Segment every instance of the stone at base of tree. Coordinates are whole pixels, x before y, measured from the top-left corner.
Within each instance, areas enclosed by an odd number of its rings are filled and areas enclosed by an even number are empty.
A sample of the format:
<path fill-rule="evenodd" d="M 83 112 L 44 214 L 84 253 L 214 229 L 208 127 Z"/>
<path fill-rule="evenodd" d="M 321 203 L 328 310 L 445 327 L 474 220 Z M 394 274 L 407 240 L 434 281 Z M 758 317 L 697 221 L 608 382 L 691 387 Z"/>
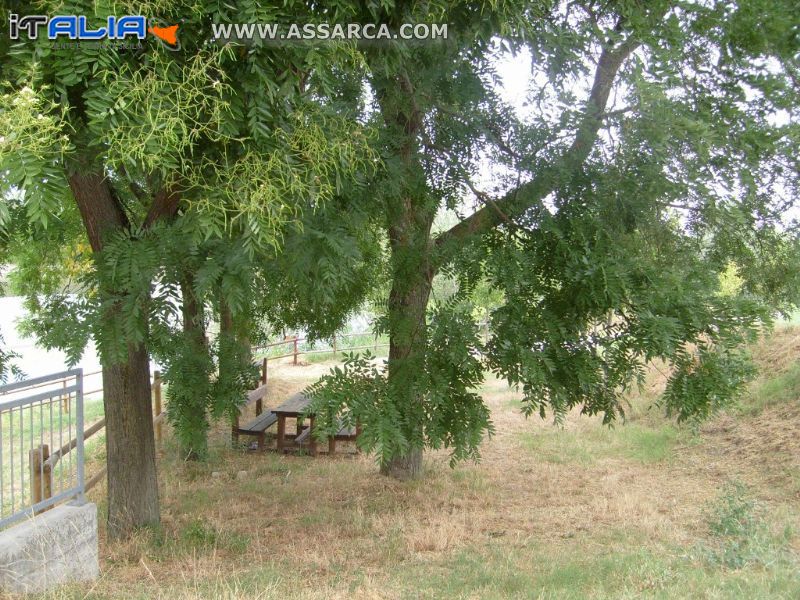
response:
<path fill-rule="evenodd" d="M 222 473 L 218 471 L 214 471 L 211 473 L 211 477 L 213 478 L 217 478 L 221 477 Z"/>
<path fill-rule="evenodd" d="M 238 480 L 242 480 L 246 479 L 248 475 L 248 471 L 244 470 L 242 470 L 237 472 L 236 479 Z"/>
<path fill-rule="evenodd" d="M 415 479 L 420 477 L 422 473 L 422 449 L 416 449 L 411 451 L 407 455 L 391 459 L 388 463 L 381 465 L 381 473 L 385 475 L 401 481 L 406 481 Z"/>

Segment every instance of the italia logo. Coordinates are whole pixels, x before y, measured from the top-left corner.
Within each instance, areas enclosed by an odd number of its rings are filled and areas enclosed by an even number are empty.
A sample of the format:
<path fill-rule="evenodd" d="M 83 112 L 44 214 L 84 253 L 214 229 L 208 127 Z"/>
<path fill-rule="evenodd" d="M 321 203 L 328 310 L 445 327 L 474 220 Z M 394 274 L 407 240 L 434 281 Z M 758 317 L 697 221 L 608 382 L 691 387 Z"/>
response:
<path fill-rule="evenodd" d="M 102 26 L 95 28 L 89 26 L 87 17 L 82 15 L 59 15 L 51 17 L 43 15 L 32 15 L 22 16 L 12 13 L 9 17 L 9 38 L 18 41 L 21 31 L 25 31 L 29 39 L 38 39 L 40 28 L 46 31 L 48 40 L 56 40 L 63 36 L 70 40 L 96 41 L 105 40 L 145 39 L 148 32 L 163 42 L 165 46 L 172 50 L 181 48 L 177 36 L 178 25 L 165 26 L 154 24 L 148 25 L 148 20 L 143 16 L 128 15 L 120 17 L 108 16 Z"/>

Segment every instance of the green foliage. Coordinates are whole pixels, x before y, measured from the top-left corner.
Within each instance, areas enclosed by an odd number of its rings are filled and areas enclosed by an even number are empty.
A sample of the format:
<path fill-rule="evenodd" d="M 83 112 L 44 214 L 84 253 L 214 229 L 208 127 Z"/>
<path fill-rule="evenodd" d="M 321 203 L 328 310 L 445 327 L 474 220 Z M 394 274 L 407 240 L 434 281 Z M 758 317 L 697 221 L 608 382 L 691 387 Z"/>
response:
<path fill-rule="evenodd" d="M 46 87 L 36 90 L 26 86 L 0 94 L 0 194 L 3 198 L 2 206 L 16 190 L 21 191 L 28 218 L 32 223 L 47 226 L 53 216 L 59 213 L 61 204 L 67 196 L 66 179 L 58 164 L 70 150 L 70 143 L 63 120 L 64 110 L 51 97 L 52 90 Z M 8 210 L 4 205 L 1 214 L 7 218 Z"/>
<path fill-rule="evenodd" d="M 425 387 L 427 394 L 423 424 L 427 444 L 434 448 L 444 447 L 451 448 L 451 465 L 463 459 L 477 459 L 479 455 L 479 446 L 484 434 L 493 432 L 489 410 L 476 390 L 483 381 L 483 365 L 475 350 L 479 345 L 479 331 L 473 317 L 471 305 L 454 301 L 451 305 L 435 309 L 432 313 L 426 359 L 426 374 Z"/>
<path fill-rule="evenodd" d="M 610 423 L 622 414 L 621 394 L 641 380 L 646 362 L 659 357 L 674 366 L 662 406 L 680 420 L 702 419 L 730 401 L 753 372 L 739 348 L 778 312 L 792 309 L 800 289 L 800 255 L 795 225 L 786 216 L 800 188 L 795 156 L 798 142 L 797 37 L 792 1 L 742 0 L 734 3 L 604 2 L 498 2 L 356 3 L 339 0 L 321 5 L 291 1 L 278 6 L 247 0 L 232 3 L 147 3 L 155 13 L 188 19 L 181 32 L 191 52 L 108 53 L 88 44 L 77 50 L 51 50 L 43 40 L 0 46 L 3 69 L 0 160 L 4 191 L 21 190 L 32 223 L 74 219 L 65 206 L 64 174 L 78 165 L 100 165 L 133 226 L 111 238 L 80 281 L 80 298 L 31 296 L 36 331 L 50 344 L 67 347 L 72 359 L 91 332 L 107 359 L 119 358 L 127 342 L 146 343 L 167 357 L 178 308 L 181 265 L 191 267 L 199 302 L 212 306 L 220 293 L 239 321 L 306 329 L 312 338 L 330 337 L 367 298 L 380 309 L 378 330 L 391 336 L 393 348 L 385 374 L 356 356 L 314 389 L 324 428 L 334 428 L 336 416 L 364 423 L 364 447 L 375 450 L 383 463 L 426 446 L 451 448 L 453 460 L 475 458 L 481 435 L 491 430 L 486 409 L 474 392 L 485 366 L 523 389 L 525 412 L 562 416 L 575 406 Z M 202 28 L 210 22 L 277 22 L 300 19 L 357 22 L 448 22 L 451 38 L 441 43 L 239 48 L 205 43 Z M 497 94 L 496 56 L 525 48 L 532 56 L 531 112 L 520 116 Z M 181 191 L 182 211 L 170 226 L 141 228 L 150 198 L 167 187 Z M 57 8 L 102 17 L 120 8 L 107 2 L 72 1 Z M 231 381 L 223 407 L 234 407 L 246 381 L 244 353 Z M 434 218 L 447 208 L 462 221 L 434 234 Z M 493 337 L 483 345 L 474 320 L 489 314 Z M 742 281 L 720 293 L 720 277 L 735 271 Z M 493 184 L 479 190 L 488 158 Z M 192 355 L 198 374 L 209 364 Z"/>
<path fill-rule="evenodd" d="M 255 383 L 258 379 L 258 369 L 251 361 L 250 347 L 242 344 L 241 339 L 229 334 L 222 334 L 217 338 L 216 346 L 218 361 L 218 372 L 211 389 L 211 416 L 216 417 L 226 416 L 229 420 L 238 414 L 239 409 L 246 399 L 247 392 L 255 387 Z"/>
<path fill-rule="evenodd" d="M 4 345 L 4 340 L 2 334 L 0 334 L 0 384 L 7 383 L 9 375 L 19 380 L 25 375 L 13 361 L 21 356 L 12 350 L 7 349 Z"/>
<path fill-rule="evenodd" d="M 356 442 L 363 449 L 377 452 L 379 456 L 390 456 L 402 448 L 403 442 L 396 425 L 397 413 L 389 403 L 382 401 L 386 396 L 386 378 L 375 364 L 371 353 L 367 351 L 363 353 L 351 353 L 346 355 L 342 367 L 334 367 L 330 373 L 304 391 L 313 399 L 309 410 L 315 413 L 315 431 L 321 441 L 337 431 L 339 422 L 352 427 L 359 423 L 368 425 Z"/>
<path fill-rule="evenodd" d="M 706 510 L 706 516 L 709 532 L 714 542 L 712 546 L 706 549 L 707 558 L 711 563 L 734 569 L 740 569 L 754 564 L 768 566 L 787 558 L 786 552 L 791 530 L 785 530 L 781 536 L 776 537 L 771 534 L 764 519 L 764 510 L 751 495 L 746 486 L 739 482 L 731 482 L 726 485 L 715 502 L 709 505 Z"/>
<path fill-rule="evenodd" d="M 323 440 L 337 430 L 340 422 L 350 426 L 361 425 L 362 433 L 358 440 L 359 446 L 366 451 L 375 452 L 379 462 L 385 464 L 394 457 L 406 454 L 411 448 L 418 447 L 419 441 L 407 437 L 408 430 L 424 432 L 424 446 L 450 449 L 451 465 L 466 459 L 479 459 L 479 444 L 485 434 L 493 431 L 489 418 L 489 410 L 475 391 L 483 379 L 483 366 L 473 350 L 477 345 L 478 332 L 468 306 L 451 305 L 436 310 L 431 317 L 431 333 L 422 373 L 418 374 L 416 395 L 420 399 L 419 410 L 409 411 L 405 403 L 406 395 L 397 395 L 389 385 L 385 370 L 381 369 L 371 352 L 346 355 L 342 368 L 336 367 L 305 391 L 312 397 L 311 411 L 316 414 L 315 429 L 319 438 Z"/>
<path fill-rule="evenodd" d="M 281 53 L 261 48 L 244 52 L 235 47 L 206 43 L 197 24 L 225 18 L 219 5 L 190 2 L 130 6 L 135 13 L 151 9 L 163 16 L 193 17 L 180 28 L 192 50 L 170 53 L 156 46 L 144 49 L 145 61 L 133 52 L 120 52 L 87 42 L 78 48 L 52 48 L 46 39 L 24 40 L 3 49 L 4 80 L 0 84 L 0 160 L 3 191 L 20 189 L 30 220 L 47 225 L 70 205 L 65 172 L 92 164 L 108 174 L 124 211 L 133 224 L 133 239 L 154 195 L 167 186 L 180 191 L 195 234 L 200 240 L 238 238 L 244 242 L 238 248 L 249 253 L 274 254 L 286 223 L 345 190 L 353 173 L 373 170 L 374 160 L 364 128 L 343 113 L 341 103 L 322 104 L 314 94 L 339 84 L 342 64 L 358 69 L 358 55 L 351 46 L 337 45 L 319 50 L 293 48 Z M 118 12 L 120 4 L 75 2 L 50 6 L 58 13 L 68 10 L 100 19 Z M 266 8 L 252 2 L 240 2 L 238 15 L 250 13 L 270 21 L 302 9 L 300 5 Z M 123 251 L 130 252 L 129 262 L 150 260 L 136 257 L 140 246 L 132 243 Z"/>
<path fill-rule="evenodd" d="M 353 99 L 323 100 L 326 91 L 345 90 L 363 66 L 355 47 L 344 43 L 323 48 L 241 48 L 209 41 L 209 24 L 248 16 L 257 22 L 276 22 L 310 12 L 299 1 L 273 7 L 246 0 L 223 6 L 216 2 L 134 3 L 71 1 L 65 3 L 41 2 L 36 11 L 48 14 L 81 14 L 100 20 L 123 11 L 179 21 L 183 51 L 168 52 L 148 38 L 142 50 L 125 51 L 85 42 L 74 48 L 54 47 L 44 38 L 2 44 L 0 48 L 0 193 L 15 202 L 0 205 L 0 221 L 17 218 L 11 231 L 20 290 L 32 315 L 25 327 L 46 347 L 63 349 L 70 363 L 77 362 L 90 338 L 96 342 L 104 366 L 125 359 L 129 344 L 143 345 L 163 367 L 168 389 L 168 415 L 183 449 L 201 458 L 206 454 L 205 438 L 211 418 L 233 415 L 255 380 L 246 343 L 260 338 L 260 324 L 269 308 L 271 273 L 295 266 L 274 264 L 284 236 L 302 232 L 302 220 L 357 185 L 377 165 L 368 130 L 348 113 Z M 102 250 L 89 251 L 83 227 L 92 216 L 76 212 L 68 183 L 76 170 L 102 173 L 123 224 L 102 238 Z M 180 288 L 188 273 L 199 309 L 226 304 L 239 326 L 235 341 L 222 336 L 207 346 L 177 327 L 186 299 Z M 331 265 L 344 255 L 363 264 L 374 263 L 374 251 L 366 261 L 359 254 L 367 237 L 355 223 L 347 231 L 360 235 L 358 252 L 351 252 L 347 242 L 332 249 Z M 152 224 L 147 217 L 166 192 L 180 196 L 179 210 Z M 334 305 L 331 295 L 345 284 L 331 284 L 326 305 Z M 334 325 L 340 324 L 352 306 L 339 314 Z"/>
<path fill-rule="evenodd" d="M 574 406 L 609 423 L 623 415 L 622 394 L 642 380 L 646 363 L 659 357 L 674 367 L 661 405 L 679 420 L 703 419 L 735 398 L 753 372 L 741 347 L 780 311 L 797 303 L 800 263 L 795 226 L 785 216 L 800 183 L 791 148 L 797 146 L 796 30 L 784 25 L 766 27 L 762 43 L 743 33 L 760 9 L 786 22 L 792 18 L 787 3 L 749 2 L 671 5 L 667 2 L 484 4 L 480 14 L 467 12 L 463 3 L 450 3 L 447 19 L 458 32 L 444 46 L 381 47 L 367 54 L 375 110 L 371 113 L 385 167 L 374 179 L 391 253 L 382 327 L 392 338 L 383 423 L 394 420 L 400 431 L 398 452 L 442 442 L 470 449 L 481 416 L 469 398 L 473 367 L 434 343 L 456 339 L 462 354 L 477 357 L 484 350 L 485 365 L 524 391 L 524 411 L 561 418 Z M 496 93 L 492 52 L 527 48 L 533 56 L 529 115 L 517 115 Z M 475 303 L 482 280 L 501 303 L 490 308 L 492 336 L 485 348 L 465 331 L 463 319 L 441 318 L 438 309 L 455 299 Z M 443 3 L 401 8 L 403 18 L 432 19 Z M 447 208 L 463 220 L 433 236 L 434 217 Z M 720 294 L 720 276 L 734 269 L 742 284 Z M 474 182 L 486 180 L 485 156 L 491 156 L 495 187 L 481 190 Z M 438 422 L 438 397 L 459 416 Z M 432 284 L 435 308 L 426 307 Z"/>
<path fill-rule="evenodd" d="M 735 296 L 740 293 L 743 287 L 744 281 L 739 275 L 737 267 L 733 264 L 729 264 L 725 270 L 719 275 L 720 294 L 727 296 Z"/>
<path fill-rule="evenodd" d="M 284 236 L 283 251 L 272 260 L 263 263 L 265 283 L 271 291 L 260 299 L 259 308 L 275 330 L 305 330 L 310 339 L 329 338 L 345 326 L 349 317 L 362 307 L 366 298 L 380 280 L 385 277 L 382 241 L 369 213 L 370 207 L 344 196 L 338 196 L 323 206 L 311 211 L 306 211 L 296 227 L 290 227 Z M 352 193 L 357 196 L 363 193 L 357 186 Z"/>
<path fill-rule="evenodd" d="M 208 454 L 207 435 L 209 428 L 209 406 L 216 407 L 216 397 L 212 395 L 212 378 L 214 365 L 210 354 L 204 344 L 197 343 L 192 339 L 178 339 L 179 343 L 174 344 L 172 353 L 162 357 L 164 370 L 163 377 L 167 384 L 167 418 L 174 429 L 182 452 L 192 459 L 205 460 Z"/>
<path fill-rule="evenodd" d="M 722 408 L 730 404 L 744 392 L 743 385 L 755 377 L 756 371 L 746 352 L 738 349 L 718 348 L 710 348 L 701 342 L 695 352 L 679 351 L 673 358 L 674 369 L 660 402 L 666 409 L 667 415 L 675 415 L 679 422 L 689 419 L 704 420 Z"/>
<path fill-rule="evenodd" d="M 770 320 L 768 310 L 749 296 L 718 296 L 718 280 L 705 260 L 669 221 L 652 220 L 645 206 L 631 216 L 638 220 L 638 231 L 630 231 L 602 209 L 597 214 L 569 205 L 553 216 L 543 216 L 537 230 L 497 235 L 491 243 L 489 269 L 493 283 L 503 290 L 508 302 L 492 314 L 493 338 L 487 347 L 491 368 L 525 391 L 525 411 L 544 413 L 549 406 L 558 420 L 575 405 L 588 414 L 602 413 L 607 424 L 624 412 L 620 401 L 622 392 L 642 380 L 645 364 L 657 357 L 675 364 L 662 404 L 680 420 L 703 418 L 734 399 L 742 386 L 753 374 L 744 355 L 736 348 L 755 337 L 761 322 Z"/>

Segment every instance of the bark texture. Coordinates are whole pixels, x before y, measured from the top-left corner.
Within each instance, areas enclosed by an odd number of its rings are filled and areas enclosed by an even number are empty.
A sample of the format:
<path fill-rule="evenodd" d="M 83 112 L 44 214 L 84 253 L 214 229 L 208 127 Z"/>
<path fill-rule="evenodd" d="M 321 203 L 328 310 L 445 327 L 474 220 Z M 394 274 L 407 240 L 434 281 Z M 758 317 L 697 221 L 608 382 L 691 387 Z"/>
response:
<path fill-rule="evenodd" d="M 107 459 L 108 497 L 108 535 L 111 540 L 127 537 L 135 528 L 159 523 L 159 503 L 152 416 L 149 356 L 145 346 L 128 344 L 122 360 L 117 357 L 102 356 Z M 101 252 L 108 235 L 113 232 L 130 229 L 129 219 L 102 170 L 85 165 L 69 175 L 69 184 L 94 254 Z M 150 213 L 156 213 L 152 220 L 174 216 L 177 206 L 175 194 L 159 194 L 154 198 Z M 103 317 L 109 322 L 121 318 L 120 304 L 112 304 Z"/>
<path fill-rule="evenodd" d="M 404 75 L 378 86 L 379 99 L 385 121 L 402 140 L 399 151 L 405 176 L 399 197 L 387 206 L 388 232 L 391 252 L 392 284 L 388 307 L 390 343 L 388 367 L 389 392 L 401 416 L 400 428 L 409 447 L 403 454 L 393 457 L 381 466 L 381 473 L 402 480 L 414 479 L 421 474 L 425 434 L 421 416 L 424 412 L 424 393 L 426 372 L 427 330 L 426 314 L 432 283 L 431 253 L 432 247 L 431 230 L 437 207 L 436 201 L 428 195 L 423 166 L 420 162 L 417 136 L 422 126 L 423 115 L 415 100 L 415 90 L 409 77 Z"/>
<path fill-rule="evenodd" d="M 128 345 L 126 362 L 119 362 L 104 366 L 103 371 L 104 405 L 106 422 L 106 441 L 108 474 L 108 535 L 110 539 L 124 538 L 135 528 L 157 524 L 159 520 L 159 503 L 151 402 L 149 359 L 144 347 Z"/>

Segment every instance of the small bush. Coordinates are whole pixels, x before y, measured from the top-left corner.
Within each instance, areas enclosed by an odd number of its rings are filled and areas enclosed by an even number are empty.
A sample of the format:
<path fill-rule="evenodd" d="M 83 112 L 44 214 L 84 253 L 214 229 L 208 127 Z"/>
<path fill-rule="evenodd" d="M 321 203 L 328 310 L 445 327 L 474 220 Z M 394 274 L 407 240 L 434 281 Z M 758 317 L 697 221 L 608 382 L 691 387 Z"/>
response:
<path fill-rule="evenodd" d="M 181 538 L 184 543 L 193 548 L 198 549 L 204 549 L 212 547 L 217 543 L 218 537 L 218 533 L 214 527 L 200 520 L 193 520 L 181 531 Z"/>
<path fill-rule="evenodd" d="M 786 549 L 792 531 L 786 529 L 780 537 L 772 536 L 764 519 L 764 510 L 750 494 L 746 486 L 739 482 L 733 482 L 726 485 L 718 498 L 706 510 L 706 520 L 713 543 L 704 552 L 709 562 L 729 568 L 738 569 L 755 564 L 766 566 L 786 558 Z"/>

